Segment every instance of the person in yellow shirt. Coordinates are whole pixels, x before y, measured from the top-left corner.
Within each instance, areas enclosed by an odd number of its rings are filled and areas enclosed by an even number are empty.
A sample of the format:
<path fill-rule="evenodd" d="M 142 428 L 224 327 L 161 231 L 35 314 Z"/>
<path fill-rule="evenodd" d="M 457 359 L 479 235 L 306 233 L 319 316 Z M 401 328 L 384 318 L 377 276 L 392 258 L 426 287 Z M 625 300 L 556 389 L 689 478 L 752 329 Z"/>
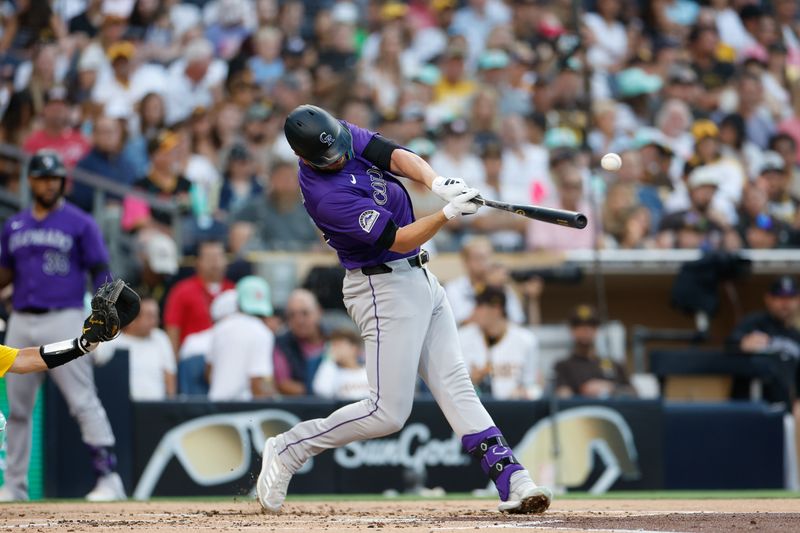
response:
<path fill-rule="evenodd" d="M 139 314 L 140 296 L 121 280 L 104 284 L 99 288 L 92 301 L 92 312 L 84 322 L 81 335 L 73 339 L 35 347 L 16 348 L 0 345 L 0 378 L 4 377 L 7 372 L 20 374 L 44 371 L 63 365 L 94 350 L 102 342 L 111 340 Z M 2 446 L 6 421 L 0 411 L 0 446 Z"/>
<path fill-rule="evenodd" d="M 3 345 L 0 345 L 0 377 L 3 377 L 7 372 L 16 373 L 25 373 L 42 371 L 48 368 L 47 364 L 40 353 L 40 347 L 31 347 L 19 349 L 14 348 Z"/>

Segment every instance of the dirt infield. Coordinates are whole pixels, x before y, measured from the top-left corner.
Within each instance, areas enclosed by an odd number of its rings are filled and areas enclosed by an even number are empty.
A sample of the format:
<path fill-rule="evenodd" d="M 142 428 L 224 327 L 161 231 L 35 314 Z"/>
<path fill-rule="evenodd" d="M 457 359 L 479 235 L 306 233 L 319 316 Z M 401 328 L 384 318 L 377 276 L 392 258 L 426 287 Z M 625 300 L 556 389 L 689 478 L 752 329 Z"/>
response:
<path fill-rule="evenodd" d="M 248 500 L 232 502 L 179 501 L 131 502 L 108 504 L 93 504 L 78 502 L 0 504 L 0 531 L 28 531 L 47 532 L 55 530 L 71 532 L 127 531 L 154 532 L 185 531 L 292 531 L 332 533 L 358 531 L 370 532 L 400 530 L 404 533 L 462 531 L 481 529 L 509 531 L 638 531 L 702 532 L 737 531 L 777 532 L 800 531 L 800 499 L 740 500 L 556 500 L 550 511 L 542 515 L 519 517 L 498 514 L 490 500 L 407 501 L 403 500 L 328 502 L 289 501 L 281 515 L 263 515 L 256 502 Z"/>

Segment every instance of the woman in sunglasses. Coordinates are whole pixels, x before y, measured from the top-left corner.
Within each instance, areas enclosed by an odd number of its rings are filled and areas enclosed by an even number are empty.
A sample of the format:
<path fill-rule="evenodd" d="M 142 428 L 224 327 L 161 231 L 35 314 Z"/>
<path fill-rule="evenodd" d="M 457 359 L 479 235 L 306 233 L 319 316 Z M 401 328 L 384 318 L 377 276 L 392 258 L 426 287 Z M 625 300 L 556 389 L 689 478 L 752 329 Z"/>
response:
<path fill-rule="evenodd" d="M 424 379 L 466 451 L 478 459 L 485 473 L 493 480 L 501 497 L 500 510 L 517 513 L 538 513 L 547 510 L 551 497 L 548 490 L 536 486 L 520 464 L 476 395 L 463 361 L 455 321 L 444 291 L 436 277 L 425 266 L 429 255 L 419 248 L 452 218 L 476 212 L 478 191 L 460 179 L 441 177 L 420 157 L 380 135 L 339 120 L 317 106 L 302 105 L 290 112 L 283 127 L 287 140 L 300 159 L 298 175 L 306 209 L 347 271 L 343 288 L 344 302 L 365 343 L 370 398 L 340 408 L 325 419 L 308 420 L 265 442 L 262 469 L 256 488 L 262 508 L 275 513 L 281 509 L 292 475 L 311 457 L 327 449 L 339 447 L 354 441 L 384 436 L 401 430 L 411 411 L 418 373 Z M 448 203 L 441 210 L 415 221 L 409 196 L 395 174 L 422 183 Z"/>

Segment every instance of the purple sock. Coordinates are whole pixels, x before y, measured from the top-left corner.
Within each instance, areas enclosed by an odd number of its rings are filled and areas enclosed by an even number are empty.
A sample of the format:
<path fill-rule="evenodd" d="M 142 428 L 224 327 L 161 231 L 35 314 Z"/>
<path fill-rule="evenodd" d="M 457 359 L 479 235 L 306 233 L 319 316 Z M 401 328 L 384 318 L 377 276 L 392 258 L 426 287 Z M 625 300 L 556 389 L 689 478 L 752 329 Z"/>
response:
<path fill-rule="evenodd" d="M 462 436 L 462 445 L 467 452 L 476 457 L 480 458 L 480 463 L 483 470 L 494 482 L 502 501 L 508 501 L 510 489 L 510 478 L 513 472 L 524 469 L 514 457 L 511 448 L 507 446 L 500 430 L 493 426 L 479 433 Z"/>
<path fill-rule="evenodd" d="M 111 447 L 99 446 L 93 446 L 89 445 L 88 447 L 92 458 L 92 465 L 95 475 L 99 478 L 114 472 L 116 468 L 117 462 L 116 457 Z"/>

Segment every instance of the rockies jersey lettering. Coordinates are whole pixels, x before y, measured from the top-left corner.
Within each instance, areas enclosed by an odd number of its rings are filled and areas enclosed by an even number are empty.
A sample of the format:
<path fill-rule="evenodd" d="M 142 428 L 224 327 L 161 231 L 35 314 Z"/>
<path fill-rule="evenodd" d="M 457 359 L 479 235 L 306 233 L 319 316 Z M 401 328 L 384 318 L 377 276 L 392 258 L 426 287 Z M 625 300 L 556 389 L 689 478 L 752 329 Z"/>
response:
<path fill-rule="evenodd" d="M 29 209 L 15 215 L 7 220 L 0 237 L 0 266 L 12 270 L 14 277 L 13 306 L 15 310 L 30 308 L 51 309 L 82 308 L 84 293 L 87 287 L 87 273 L 96 266 L 109 264 L 108 254 L 99 230 L 90 216 L 71 204 L 65 202 L 42 220 L 36 220 Z M 108 275 L 107 269 L 96 273 L 95 286 L 103 282 Z"/>
<path fill-rule="evenodd" d="M 376 265 L 401 258 L 415 255 L 419 250 L 404 254 L 395 253 L 374 245 L 391 221 L 401 228 L 414 221 L 412 206 L 408 193 L 397 178 L 363 158 L 362 154 L 366 146 L 376 133 L 342 121 L 352 134 L 354 157 L 340 171 L 333 173 L 319 172 L 302 162 L 299 163 L 299 181 L 306 209 L 317 227 L 324 233 L 326 242 L 337 251 L 340 261 L 345 268 L 352 269 Z"/>

